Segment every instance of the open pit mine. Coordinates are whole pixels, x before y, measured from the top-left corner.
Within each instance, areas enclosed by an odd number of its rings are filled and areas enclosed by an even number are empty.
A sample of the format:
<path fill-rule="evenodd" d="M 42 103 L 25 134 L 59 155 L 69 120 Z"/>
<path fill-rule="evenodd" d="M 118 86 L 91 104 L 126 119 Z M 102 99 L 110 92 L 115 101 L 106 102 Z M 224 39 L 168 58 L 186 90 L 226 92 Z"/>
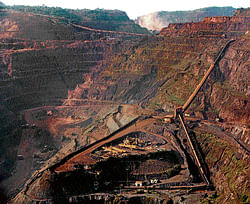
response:
<path fill-rule="evenodd" d="M 249 203 L 249 193 L 249 144 L 249 98 L 250 92 L 249 75 L 250 9 L 238 9 L 233 16 L 205 17 L 203 21 L 197 22 L 170 24 L 155 35 L 131 21 L 124 12 L 116 10 L 74 10 L 44 7 L 6 6 L 0 4 L 0 164 L 0 203 L 27 204 L 104 203 Z"/>

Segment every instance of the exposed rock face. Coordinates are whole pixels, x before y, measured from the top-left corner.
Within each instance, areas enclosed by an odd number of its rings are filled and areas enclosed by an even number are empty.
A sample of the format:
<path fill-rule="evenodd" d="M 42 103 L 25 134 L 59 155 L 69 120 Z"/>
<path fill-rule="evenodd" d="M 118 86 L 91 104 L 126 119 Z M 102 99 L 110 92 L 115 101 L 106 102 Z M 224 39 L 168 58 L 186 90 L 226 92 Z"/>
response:
<path fill-rule="evenodd" d="M 38 169 L 62 147 L 68 143 L 67 137 L 60 135 L 52 127 L 49 131 L 51 121 L 41 122 L 38 119 L 36 124 L 32 122 L 32 118 L 28 121 L 22 110 L 47 105 L 61 105 L 63 99 L 66 99 L 71 90 L 86 80 L 82 75 L 86 75 L 101 64 L 107 57 L 116 43 L 115 37 L 123 38 L 123 34 L 118 34 L 114 32 L 108 33 L 91 32 L 85 29 L 77 28 L 69 24 L 58 23 L 53 17 L 36 15 L 31 13 L 25 13 L 7 10 L 0 10 L 1 14 L 0 57 L 0 104 L 1 112 L 0 131 L 2 148 L 1 151 L 1 182 L 3 178 L 6 180 L 2 183 L 9 197 L 17 187 L 21 188 L 24 183 L 36 169 Z M 72 140 L 72 150 L 83 143 Z M 46 110 L 45 113 L 40 113 L 35 117 L 42 118 L 47 118 Z M 81 127 L 87 126 L 92 120 L 91 118 L 86 123 L 82 122 Z M 130 38 L 134 38 L 134 36 L 124 35 L 124 40 Z M 29 142 L 33 144 L 26 148 Z M 58 139 L 63 141 L 61 145 Z M 10 176 L 10 179 L 5 179 Z"/>
<path fill-rule="evenodd" d="M 246 33 L 245 32 L 249 29 L 248 21 L 249 23 L 250 17 L 248 16 L 235 16 L 231 17 L 208 17 L 204 18 L 203 22 L 191 23 L 185 23 L 171 24 L 167 27 L 161 30 L 161 34 L 165 36 L 174 36 L 172 35 L 180 36 L 184 36 L 188 37 L 189 36 L 193 37 L 198 35 L 199 37 L 205 36 L 216 37 L 214 36 L 228 37 L 232 37 L 239 36 Z"/>
<path fill-rule="evenodd" d="M 212 175 L 211 174 L 211 178 L 214 183 L 216 188 L 220 194 L 215 199 L 215 203 L 226 203 L 230 200 L 234 203 L 240 203 L 249 202 L 249 169 L 245 169 L 245 167 L 249 161 L 249 153 L 238 147 L 234 141 L 216 138 L 216 141 L 214 138 L 215 132 L 211 133 L 209 127 L 204 127 L 195 129 L 197 134 L 197 138 L 206 156 L 206 160 Z M 221 132 L 220 134 L 226 134 Z"/>
<path fill-rule="evenodd" d="M 221 48 L 228 40 L 227 35 L 238 39 L 230 45 L 223 55 L 208 81 L 195 101 L 195 112 L 196 116 L 208 119 L 220 118 L 228 122 L 239 122 L 245 124 L 249 121 L 249 116 L 248 112 L 249 106 L 248 97 L 249 93 L 248 76 L 249 53 L 247 46 L 249 39 L 248 27 L 249 17 L 245 12 L 244 16 L 205 18 L 203 22 L 195 23 L 173 24 L 162 30 L 161 35 L 165 37 L 164 39 L 156 38 L 147 39 L 147 41 L 141 41 L 139 46 L 130 49 L 120 48 L 123 54 L 115 53 L 111 60 L 105 62 L 106 69 L 99 74 L 92 74 L 91 78 L 94 76 L 98 78 L 98 83 L 93 80 L 87 80 L 86 84 L 81 85 L 82 89 L 80 93 L 88 93 L 83 96 L 89 99 L 106 99 L 130 103 L 138 103 L 154 107 L 163 108 L 168 111 L 172 110 L 176 106 L 182 105 L 191 93 L 188 87 L 195 87 L 199 80 L 198 77 L 203 76 L 208 66 L 212 63 Z M 76 99 L 81 99 L 81 94 L 75 94 L 80 91 L 77 87 L 74 95 Z M 151 86 L 152 92 L 144 88 Z M 176 73 L 177 66 L 180 73 Z M 248 141 L 245 138 L 241 141 Z M 102 84 L 98 84 L 101 80 Z"/>
<path fill-rule="evenodd" d="M 203 22 L 197 23 L 173 24 L 169 25 L 169 27 L 162 29 L 161 33 L 165 36 L 171 36 L 175 35 L 180 37 L 183 36 L 189 36 L 193 37 L 198 36 L 202 37 L 209 36 L 213 38 L 220 37 L 218 38 L 227 37 L 232 37 L 237 39 L 237 36 L 241 36 L 237 41 L 233 43 L 225 53 L 218 66 L 215 70 L 211 77 L 211 81 L 207 83 L 211 90 L 209 96 L 205 97 L 205 100 L 201 100 L 203 108 L 207 108 L 205 104 L 210 105 L 218 111 L 218 116 L 229 121 L 240 121 L 244 123 L 249 120 L 249 117 L 247 109 L 249 108 L 248 100 L 247 98 L 249 94 L 249 87 L 246 74 L 249 68 L 249 53 L 246 45 L 249 40 L 248 26 L 249 18 L 249 14 L 245 13 L 246 16 L 220 17 L 205 18 Z M 209 63 L 211 63 L 211 57 L 205 54 L 204 56 Z M 225 32 L 221 33 L 217 31 L 224 30 Z M 212 80 L 214 80 L 215 84 L 213 84 Z"/>
<path fill-rule="evenodd" d="M 0 109 L 1 113 L 0 118 L 0 133 L 1 135 L 0 140 L 2 145 L 1 152 L 1 161 L 2 161 L 0 165 L 1 169 L 1 175 L 0 180 L 11 175 L 10 169 L 11 169 L 15 160 L 16 160 L 17 151 L 18 150 L 14 148 L 19 144 L 21 136 L 21 131 L 18 129 L 20 124 L 15 114 L 8 109 L 3 105 L 0 105 Z"/>
<path fill-rule="evenodd" d="M 234 14 L 235 8 L 231 7 L 209 7 L 207 8 L 199 9 L 191 11 L 172 11 L 174 12 L 162 11 L 153 13 L 139 17 L 134 21 L 141 26 L 146 28 L 149 30 L 155 30 L 159 31 L 163 28 L 168 26 L 169 24 L 174 23 L 196 22 L 202 21 L 204 17 L 223 16 L 231 16 Z"/>
<path fill-rule="evenodd" d="M 244 8 L 246 9 L 241 8 L 239 9 L 237 9 L 235 13 L 235 16 L 249 16 L 249 14 L 250 8 Z"/>
<path fill-rule="evenodd" d="M 44 199 L 49 199 L 55 195 L 57 187 L 50 184 L 49 180 L 60 178 L 66 178 L 65 183 L 70 182 L 65 175 L 72 174 L 68 172 L 59 176 L 53 171 L 46 170 L 49 166 L 58 165 L 71 154 L 76 154 L 79 149 L 93 143 L 132 121 L 140 114 L 166 112 L 174 111 L 175 107 L 183 105 L 221 49 L 232 36 L 236 40 L 231 43 L 223 54 L 210 77 L 188 111 L 203 119 L 214 120 L 218 117 L 225 122 L 219 126 L 237 136 L 233 137 L 245 145 L 249 144 L 248 133 L 249 113 L 249 52 L 248 48 L 249 40 L 249 17 L 248 12 L 239 12 L 242 16 L 205 18 L 202 22 L 194 23 L 171 24 L 168 28 L 164 28 L 159 36 L 141 36 L 80 28 L 71 24 L 59 23 L 50 17 L 5 10 L 1 20 L 2 30 L 1 40 L 0 71 L 1 126 L 1 139 L 4 143 L 0 158 L 5 160 L 1 165 L 5 170 L 5 177 L 10 176 L 7 171 L 7 167 L 15 167 L 22 162 L 27 162 L 25 176 L 16 180 L 14 176 L 19 176 L 13 171 L 12 179 L 16 181 L 12 184 L 21 190 L 25 181 L 29 179 L 22 191 L 13 201 L 17 203 L 24 203 L 33 202 L 29 196 L 33 193 Z M 213 182 L 222 175 L 224 181 L 227 175 L 223 168 L 223 162 L 231 171 L 237 163 L 230 163 L 230 153 L 228 157 L 221 156 L 222 160 L 216 163 L 210 156 L 216 152 L 216 138 L 212 136 L 213 152 L 209 152 L 208 146 L 201 136 L 200 143 L 205 154 L 208 158 L 208 166 L 213 173 L 211 177 Z M 237 181 L 234 196 L 227 199 L 232 201 L 239 192 L 239 186 L 244 184 L 243 199 L 240 194 L 236 200 L 246 200 L 246 176 L 242 174 Z M 227 185 L 214 183 L 219 192 L 232 192 Z M 44 31 L 27 32 L 35 24 L 39 25 Z M 169 136 L 162 127 L 153 133 Z M 232 171 L 229 179 L 235 179 L 239 174 Z M 242 154 L 244 158 L 242 169 L 246 166 L 245 154 Z M 225 194 L 221 193 L 222 201 L 226 199 Z M 229 143 L 224 146 L 232 145 L 237 147 L 236 143 Z M 231 156 L 237 154 L 237 158 L 242 157 L 234 151 Z M 82 181 L 81 187 L 87 188 Z M 149 127 L 153 131 L 156 125 Z M 171 133 L 176 134 L 177 127 Z M 39 162 L 34 167 L 33 161 Z M 63 105 L 58 108 L 53 105 Z M 67 191 L 62 190 L 65 196 Z M 81 179 L 86 178 L 80 174 Z M 23 153 L 18 156 L 18 151 Z M 217 173 L 213 168 L 218 168 Z M 34 109 L 23 111 L 35 107 Z"/>
<path fill-rule="evenodd" d="M 219 64 L 219 68 L 222 75 L 221 82 L 216 83 L 213 87 L 211 94 L 210 102 L 211 106 L 218 107 L 219 113 L 219 117 L 225 119 L 229 121 L 240 121 L 246 124 L 249 120 L 249 113 L 248 115 L 249 105 L 248 98 L 250 93 L 248 81 L 248 77 L 245 73 L 249 72 L 249 53 L 245 47 L 248 42 L 249 35 L 245 35 L 243 38 L 237 41 L 229 48 L 224 57 Z M 225 103 L 221 103 L 222 100 Z"/>

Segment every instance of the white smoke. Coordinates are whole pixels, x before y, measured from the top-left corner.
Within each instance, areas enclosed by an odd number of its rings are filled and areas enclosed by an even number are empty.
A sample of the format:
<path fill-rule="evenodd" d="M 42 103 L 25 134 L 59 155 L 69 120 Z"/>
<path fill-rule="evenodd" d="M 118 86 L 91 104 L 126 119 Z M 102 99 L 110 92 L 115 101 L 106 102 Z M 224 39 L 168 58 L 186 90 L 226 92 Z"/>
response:
<path fill-rule="evenodd" d="M 150 30 L 154 30 L 159 31 L 164 27 L 167 27 L 169 23 L 167 22 L 162 21 L 161 17 L 160 19 L 159 17 L 157 11 L 156 13 L 152 13 L 147 15 L 142 16 L 136 19 L 136 23 L 140 25 L 142 27 L 144 27 Z"/>

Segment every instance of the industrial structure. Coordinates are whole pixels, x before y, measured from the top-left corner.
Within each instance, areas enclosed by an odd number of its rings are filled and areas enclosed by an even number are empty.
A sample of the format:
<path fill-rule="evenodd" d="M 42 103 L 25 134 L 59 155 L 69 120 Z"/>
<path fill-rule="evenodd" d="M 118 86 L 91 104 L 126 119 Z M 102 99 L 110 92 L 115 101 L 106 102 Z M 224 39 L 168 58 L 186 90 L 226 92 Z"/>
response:
<path fill-rule="evenodd" d="M 185 134 L 187 138 L 188 143 L 190 147 L 197 166 L 204 181 L 207 185 L 210 185 L 210 183 L 205 172 L 203 167 L 200 162 L 195 149 L 191 139 L 184 121 L 184 117 L 183 117 L 185 112 L 189 107 L 195 98 L 209 76 L 214 68 L 221 58 L 222 55 L 229 45 L 231 43 L 235 41 L 236 40 L 232 39 L 228 41 L 221 50 L 214 62 L 215 63 L 212 63 L 202 79 L 188 99 L 182 107 L 177 107 L 175 110 L 174 116 L 168 115 L 164 118 L 164 121 L 174 118 L 175 119 L 179 119 L 184 130 Z"/>

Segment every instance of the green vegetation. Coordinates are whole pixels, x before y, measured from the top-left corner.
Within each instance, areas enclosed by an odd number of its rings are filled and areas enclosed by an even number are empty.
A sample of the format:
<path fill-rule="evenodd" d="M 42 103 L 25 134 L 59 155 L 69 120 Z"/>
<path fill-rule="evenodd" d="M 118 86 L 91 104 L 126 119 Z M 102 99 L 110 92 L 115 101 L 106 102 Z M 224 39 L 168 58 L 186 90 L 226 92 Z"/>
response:
<path fill-rule="evenodd" d="M 0 9 L 2 9 L 6 8 L 5 3 L 4 5 L 1 1 L 0 4 Z"/>
<path fill-rule="evenodd" d="M 80 16 L 77 15 L 73 13 L 73 10 L 69 9 L 65 9 L 58 7 L 37 6 L 31 7 L 33 6 L 26 6 L 19 5 L 15 6 L 11 6 L 7 8 L 23 12 L 29 12 L 39 14 L 52 16 L 59 17 L 65 20 L 69 20 L 73 23 L 79 23 L 81 20 Z"/>
<path fill-rule="evenodd" d="M 112 79 L 111 86 L 117 80 L 129 81 L 133 84 L 133 78 L 137 75 L 138 77 L 146 75 L 151 72 L 151 87 L 161 81 L 166 81 L 151 96 L 148 101 L 148 108 L 153 109 L 157 109 L 161 108 L 166 104 L 171 104 L 175 106 L 183 105 L 193 91 L 204 75 L 205 71 L 209 68 L 208 60 L 213 59 L 218 53 L 220 48 L 224 43 L 224 39 L 220 40 L 212 39 L 209 40 L 204 38 L 199 40 L 192 38 L 185 38 L 181 37 L 173 38 L 154 37 L 152 38 L 144 38 L 137 44 L 123 48 L 116 54 L 112 57 L 107 65 L 108 71 L 105 76 L 109 75 Z M 192 109 L 201 103 L 199 100 L 194 102 L 191 106 Z M 119 94 L 122 93 L 122 89 L 126 89 L 129 87 L 123 86 L 119 86 Z M 138 85 L 136 92 L 144 92 Z M 145 77 L 143 77 L 139 82 L 144 83 Z M 130 76 L 132 80 L 126 80 Z M 145 90 L 145 86 L 140 87 Z M 201 92 L 199 96 L 203 94 Z M 129 92 L 134 94 L 134 92 Z"/>
<path fill-rule="evenodd" d="M 203 151 L 206 156 L 206 161 L 210 169 L 214 170 L 212 180 L 217 188 L 218 192 L 218 196 L 214 196 L 211 200 L 215 200 L 217 203 L 221 203 L 225 199 L 234 203 L 249 203 L 250 199 L 249 197 L 250 189 L 248 184 L 249 176 L 249 162 L 248 158 L 242 157 L 237 148 L 228 142 L 224 140 L 219 139 L 214 135 L 210 133 L 199 128 L 198 127 L 195 131 L 197 139 L 201 146 Z"/>
<path fill-rule="evenodd" d="M 19 5 L 17 6 L 8 6 L 8 10 L 9 9 L 15 10 L 23 12 L 29 12 L 40 15 L 46 15 L 55 18 L 54 20 L 67 24 L 68 23 L 72 23 L 81 25 L 86 26 L 92 28 L 105 30 L 120 31 L 138 33 L 144 33 L 149 34 L 148 30 L 141 27 L 130 20 L 125 12 L 117 10 L 111 10 L 97 9 L 93 10 L 85 9 L 75 9 L 77 10 L 69 9 L 65 9 L 58 7 L 36 6 L 25 6 Z"/>

